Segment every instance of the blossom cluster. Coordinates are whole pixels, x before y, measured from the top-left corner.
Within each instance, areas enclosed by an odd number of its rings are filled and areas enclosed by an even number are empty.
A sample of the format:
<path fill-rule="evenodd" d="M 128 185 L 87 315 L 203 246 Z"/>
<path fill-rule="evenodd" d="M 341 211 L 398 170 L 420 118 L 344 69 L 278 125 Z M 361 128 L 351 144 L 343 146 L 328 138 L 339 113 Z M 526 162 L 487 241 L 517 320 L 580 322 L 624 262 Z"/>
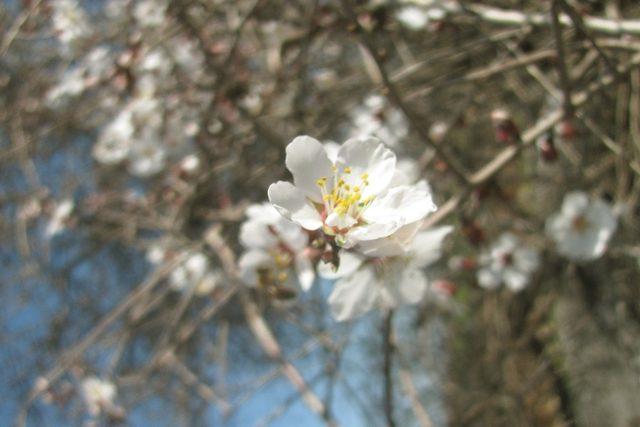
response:
<path fill-rule="evenodd" d="M 430 188 L 425 180 L 417 180 L 415 164 L 397 161 L 396 155 L 377 138 L 367 134 L 347 140 L 342 146 L 333 142 L 323 143 L 309 136 L 298 136 L 287 146 L 285 162 L 294 182 L 278 181 L 268 188 L 269 203 L 253 205 L 247 210 L 248 219 L 241 227 L 240 240 L 246 250 L 239 263 L 244 283 L 277 297 L 289 299 L 295 297 L 297 287 L 308 292 L 318 276 L 335 282 L 328 301 L 332 314 L 340 321 L 356 317 L 376 308 L 389 310 L 403 305 L 420 303 L 432 287 L 425 269 L 441 257 L 444 239 L 453 231 L 452 225 L 423 229 L 425 218 L 437 209 Z M 601 200 L 590 200 L 584 192 L 567 193 L 561 212 L 548 218 L 546 229 L 548 237 L 556 242 L 558 254 L 575 261 L 593 260 L 602 255 L 616 227 L 616 217 L 611 208 Z M 519 292 L 528 285 L 541 265 L 541 253 L 510 232 L 506 232 L 477 259 L 477 283 L 481 288 L 494 289 L 503 284 L 512 291 Z"/>
<path fill-rule="evenodd" d="M 346 320 L 365 313 L 376 307 L 390 309 L 405 304 L 420 303 L 428 290 L 429 282 L 423 269 L 440 258 L 443 240 L 453 229 L 448 226 L 422 230 L 425 218 L 436 209 L 429 185 L 423 180 L 414 183 L 412 168 L 397 162 L 396 155 L 374 136 L 353 137 L 341 145 L 331 143 L 323 144 L 310 136 L 298 136 L 287 146 L 285 162 L 294 182 L 278 181 L 268 188 L 269 204 L 251 206 L 247 211 L 248 219 L 242 226 L 240 240 L 247 250 L 240 259 L 240 266 L 245 283 L 273 293 L 282 293 L 284 289 L 295 291 L 296 282 L 306 292 L 313 284 L 317 274 L 326 279 L 335 280 L 334 288 L 328 300 L 333 314 L 337 320 Z"/>

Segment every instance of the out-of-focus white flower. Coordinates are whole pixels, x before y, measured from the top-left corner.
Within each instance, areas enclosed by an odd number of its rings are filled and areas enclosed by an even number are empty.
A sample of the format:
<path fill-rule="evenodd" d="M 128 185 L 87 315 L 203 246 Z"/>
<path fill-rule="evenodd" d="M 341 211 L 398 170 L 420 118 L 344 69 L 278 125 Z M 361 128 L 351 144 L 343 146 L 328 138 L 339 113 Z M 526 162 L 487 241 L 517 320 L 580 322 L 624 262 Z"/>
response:
<path fill-rule="evenodd" d="M 166 247 L 162 244 L 157 242 L 153 242 L 147 249 L 146 254 L 146 258 L 148 262 L 155 265 L 159 265 L 161 263 L 166 259 L 167 253 Z"/>
<path fill-rule="evenodd" d="M 397 147 L 401 140 L 407 136 L 408 132 L 408 123 L 402 112 L 388 104 L 384 97 L 377 95 L 372 95 L 367 98 L 362 105 L 355 108 L 351 114 L 351 118 L 353 125 L 353 135 L 373 136 L 383 141 L 390 147 Z"/>
<path fill-rule="evenodd" d="M 209 270 L 209 261 L 205 254 L 198 252 L 192 252 L 194 253 L 189 253 L 185 260 L 172 271 L 169 277 L 169 283 L 172 289 L 178 291 L 182 291 L 198 285 L 205 277 Z"/>
<path fill-rule="evenodd" d="M 133 10 L 133 15 L 141 26 L 150 28 L 162 25 L 165 20 L 167 6 L 167 2 L 163 0 L 141 0 L 136 3 Z"/>
<path fill-rule="evenodd" d="M 482 255 L 479 259 L 481 267 L 478 271 L 477 276 L 480 286 L 489 289 L 497 288 L 502 282 L 510 289 L 517 292 L 523 289 L 528 284 L 530 276 L 539 267 L 539 257 L 538 252 L 531 248 L 522 246 L 517 237 L 510 233 L 503 233 L 496 243 L 491 247 L 489 252 Z"/>
<path fill-rule="evenodd" d="M 396 17 L 400 23 L 409 29 L 415 31 L 419 30 L 424 29 L 427 24 L 429 20 L 427 14 L 425 10 L 416 6 L 410 5 L 402 8 L 396 12 Z"/>
<path fill-rule="evenodd" d="M 169 58 L 161 48 L 156 48 L 156 49 L 146 52 L 141 59 L 138 68 L 142 72 L 152 72 L 156 73 L 160 76 L 166 76 L 171 70 L 171 62 Z"/>
<path fill-rule="evenodd" d="M 180 161 L 179 166 L 181 171 L 187 175 L 192 175 L 198 172 L 201 166 L 201 162 L 198 156 L 194 154 L 191 154 L 186 156 Z"/>
<path fill-rule="evenodd" d="M 93 157 L 100 163 L 108 165 L 113 165 L 121 162 L 127 157 L 130 151 L 134 134 L 133 116 L 130 111 L 126 110 L 119 113 L 113 121 L 103 128 L 93 149 Z"/>
<path fill-rule="evenodd" d="M 197 282 L 195 290 L 195 294 L 199 296 L 204 296 L 208 295 L 216 288 L 221 285 L 224 279 L 224 275 L 220 270 L 216 269 L 216 270 L 208 272 Z"/>
<path fill-rule="evenodd" d="M 128 166 L 129 172 L 133 175 L 144 178 L 150 177 L 158 173 L 163 170 L 166 164 L 166 150 L 157 138 L 156 140 L 139 140 L 133 146 L 129 155 L 129 162 Z"/>
<path fill-rule="evenodd" d="M 116 396 L 116 386 L 111 382 L 92 376 L 84 379 L 81 384 L 81 394 L 90 415 L 97 416 L 104 411 L 111 412 L 112 408 L 115 408 L 114 400 Z"/>
<path fill-rule="evenodd" d="M 86 84 L 84 76 L 84 69 L 77 67 L 69 69 L 63 73 L 60 81 L 47 92 L 46 99 L 47 104 L 54 107 L 62 103 L 65 99 L 73 97 L 83 93 L 86 87 Z"/>
<path fill-rule="evenodd" d="M 200 296 L 205 296 L 209 294 L 217 287 L 223 283 L 224 277 L 223 273 L 218 269 L 211 269 L 209 261 L 205 254 L 199 252 L 183 251 L 179 251 L 177 255 L 172 253 L 167 248 L 167 241 L 159 241 L 153 243 L 147 248 L 146 255 L 147 261 L 156 266 L 160 266 L 165 262 L 170 260 L 173 256 L 184 257 L 184 260 L 176 267 L 172 271 L 168 279 L 171 289 L 178 291 L 185 291 L 194 288 L 195 295 Z"/>
<path fill-rule="evenodd" d="M 62 43 L 64 48 L 68 49 L 79 40 L 87 37 L 90 33 L 90 28 L 88 23 L 88 19 L 84 11 L 77 1 L 73 0 L 55 0 L 52 5 L 53 7 L 53 14 L 52 16 L 53 28 L 58 38 Z"/>
<path fill-rule="evenodd" d="M 441 257 L 443 239 L 453 230 L 449 225 L 417 233 L 411 242 L 409 249 L 404 255 L 386 258 L 366 258 L 352 252 L 341 251 L 339 268 L 335 271 L 327 264 L 320 264 L 318 268 L 319 274 L 328 279 L 337 279 L 335 286 L 328 300 L 332 314 L 339 321 L 347 320 L 361 315 L 375 308 L 393 309 L 403 305 L 419 303 L 428 291 L 429 281 L 423 270 Z"/>
<path fill-rule="evenodd" d="M 560 254 L 572 260 L 581 261 L 594 260 L 603 255 L 607 248 L 608 243 L 617 226 L 617 216 L 609 205 L 600 199 L 590 200 L 587 194 L 576 190 L 565 195 L 561 211 L 550 217 L 546 223 L 546 233 L 556 244 L 557 249 Z"/>
<path fill-rule="evenodd" d="M 58 203 L 54 210 L 48 223 L 45 230 L 45 234 L 47 237 L 51 237 L 57 234 L 66 228 L 66 222 L 70 217 L 73 211 L 74 207 L 74 202 L 70 199 L 66 199 Z"/>
<path fill-rule="evenodd" d="M 322 90 L 326 90 L 332 88 L 336 83 L 338 79 L 337 73 L 333 69 L 322 68 L 321 69 L 315 70 L 312 74 L 312 78 L 317 87 Z"/>
<path fill-rule="evenodd" d="M 83 60 L 83 64 L 86 68 L 88 77 L 95 78 L 99 78 L 107 75 L 110 70 L 112 69 L 114 60 L 111 56 L 111 52 L 109 48 L 105 46 L 97 46 L 90 51 Z"/>
<path fill-rule="evenodd" d="M 248 286 L 257 286 L 264 285 L 263 281 L 268 280 L 280 285 L 287 285 L 292 283 L 291 273 L 293 272 L 301 288 L 306 291 L 312 286 L 315 279 L 315 274 L 308 251 L 309 236 L 300 226 L 283 218 L 273 206 L 267 203 L 248 206 L 247 213 L 248 219 L 242 224 L 240 232 L 240 241 L 247 250 L 240 258 L 239 265 L 242 279 Z"/>
<path fill-rule="evenodd" d="M 389 236 L 405 225 L 419 221 L 436 208 L 426 184 L 406 185 L 389 188 L 395 172 L 396 156 L 376 138 L 367 137 L 350 139 L 339 148 L 335 161 L 331 160 L 324 146 L 316 140 L 307 136 L 301 136 L 294 139 L 286 148 L 286 165 L 293 175 L 294 184 L 282 181 L 272 184 L 268 191 L 270 201 L 282 215 L 309 230 L 321 230 L 341 247 L 350 248 L 363 241 L 369 241 Z"/>

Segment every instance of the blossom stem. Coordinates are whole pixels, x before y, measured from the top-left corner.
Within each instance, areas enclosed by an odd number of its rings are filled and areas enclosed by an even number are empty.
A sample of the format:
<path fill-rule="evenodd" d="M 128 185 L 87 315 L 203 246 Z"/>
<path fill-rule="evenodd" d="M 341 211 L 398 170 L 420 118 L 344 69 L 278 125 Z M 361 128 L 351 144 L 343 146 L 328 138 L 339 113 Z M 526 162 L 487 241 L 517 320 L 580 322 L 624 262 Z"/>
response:
<path fill-rule="evenodd" d="M 394 349 L 392 332 L 393 310 L 388 310 L 384 315 L 382 327 L 383 343 L 383 353 L 384 391 L 384 411 L 388 427 L 395 427 L 395 423 L 393 415 L 393 387 L 392 364 L 392 358 Z"/>

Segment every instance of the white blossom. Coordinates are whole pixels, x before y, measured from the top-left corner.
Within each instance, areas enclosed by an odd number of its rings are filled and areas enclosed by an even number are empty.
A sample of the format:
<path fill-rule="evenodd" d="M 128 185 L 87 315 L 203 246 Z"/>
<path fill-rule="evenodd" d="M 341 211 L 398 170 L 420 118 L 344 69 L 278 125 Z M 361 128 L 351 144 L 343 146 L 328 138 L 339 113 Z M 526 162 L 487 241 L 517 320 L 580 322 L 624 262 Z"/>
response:
<path fill-rule="evenodd" d="M 315 279 L 315 273 L 310 259 L 308 246 L 309 236 L 300 226 L 283 218 L 275 208 L 268 203 L 251 205 L 247 210 L 248 219 L 242 224 L 240 232 L 240 241 L 246 249 L 239 261 L 239 265 L 242 279 L 248 286 L 259 286 L 266 279 L 282 285 L 294 284 L 292 272 L 303 290 L 307 290 L 312 286 Z"/>
<path fill-rule="evenodd" d="M 416 6 L 410 5 L 402 8 L 396 12 L 396 17 L 400 23 L 409 29 L 415 31 L 419 30 L 424 29 L 427 24 L 429 20 L 427 14 L 425 10 L 421 8 Z"/>
<path fill-rule="evenodd" d="M 323 277 L 337 280 L 328 301 L 333 315 L 338 321 L 344 321 L 361 315 L 375 308 L 393 309 L 403 305 L 420 303 L 429 289 L 429 281 L 423 269 L 441 258 L 443 239 L 453 230 L 449 225 L 416 233 L 404 255 L 384 258 L 367 258 L 353 252 L 341 251 L 339 268 L 335 271 L 327 264 L 319 264 L 318 271 Z"/>
<path fill-rule="evenodd" d="M 134 16 L 141 26 L 149 28 L 158 27 L 164 23 L 167 6 L 167 2 L 163 0 L 141 0 L 136 2 L 133 11 Z"/>
<path fill-rule="evenodd" d="M 510 233 L 503 233 L 489 251 L 481 255 L 479 262 L 481 267 L 478 271 L 477 276 L 480 286 L 489 289 L 496 289 L 502 282 L 510 289 L 517 292 L 525 288 L 529 281 L 531 274 L 535 272 L 539 265 L 539 256 L 538 252 L 531 248 L 522 245 L 518 238 Z"/>
<path fill-rule="evenodd" d="M 404 226 L 421 220 L 436 208 L 426 183 L 390 187 L 396 168 L 396 156 L 378 140 L 370 137 L 353 138 L 341 145 L 333 162 L 321 142 L 307 136 L 301 136 L 294 139 L 286 148 L 286 165 L 293 175 L 294 184 L 280 181 L 270 186 L 268 192 L 270 201 L 282 215 L 309 230 L 321 230 L 341 247 L 350 248 L 361 242 L 378 239 L 389 236 Z"/>
<path fill-rule="evenodd" d="M 73 48 L 73 45 L 90 34 L 90 28 L 86 14 L 76 0 L 55 0 L 52 5 L 53 7 L 52 21 L 54 30 L 64 49 L 68 50 Z"/>
<path fill-rule="evenodd" d="M 66 70 L 63 74 L 59 82 L 46 93 L 46 101 L 48 105 L 55 107 L 59 105 L 67 99 L 78 95 L 84 92 L 86 85 L 84 74 L 84 69 L 77 67 Z"/>
<path fill-rule="evenodd" d="M 144 141 L 140 141 L 132 147 L 129 157 L 130 162 L 128 166 L 129 172 L 133 175 L 144 178 L 152 176 L 163 170 L 166 164 L 166 149 L 160 144 L 158 140 L 149 139 Z"/>
<path fill-rule="evenodd" d="M 127 157 L 131 148 L 133 135 L 135 130 L 133 123 L 133 117 L 130 111 L 126 110 L 119 113 L 112 122 L 105 126 L 101 132 L 96 143 L 93 148 L 93 157 L 100 163 L 108 165 L 113 165 L 121 162 Z"/>
<path fill-rule="evenodd" d="M 365 99 L 363 105 L 356 107 L 351 114 L 351 119 L 353 126 L 353 134 L 371 136 L 375 137 L 383 141 L 390 147 L 397 147 L 402 139 L 406 137 L 408 133 L 408 124 L 406 119 L 401 111 L 389 105 L 383 96 L 373 95 Z"/>
<path fill-rule="evenodd" d="M 599 199 L 590 200 L 587 194 L 576 190 L 565 195 L 561 211 L 548 218 L 546 225 L 546 233 L 556 244 L 557 249 L 560 254 L 572 260 L 579 261 L 593 260 L 602 256 L 606 250 L 609 241 L 617 226 L 617 217 L 610 205 Z"/>
<path fill-rule="evenodd" d="M 46 237 L 52 237 L 62 231 L 66 228 L 65 224 L 71 215 L 73 211 L 74 207 L 74 202 L 70 199 L 66 199 L 57 204 L 46 227 L 45 232 Z"/>
<path fill-rule="evenodd" d="M 114 401 L 116 394 L 116 386 L 111 382 L 92 376 L 84 379 L 81 384 L 81 394 L 90 415 L 97 416 L 102 412 L 111 412 L 112 408 L 115 408 Z"/>

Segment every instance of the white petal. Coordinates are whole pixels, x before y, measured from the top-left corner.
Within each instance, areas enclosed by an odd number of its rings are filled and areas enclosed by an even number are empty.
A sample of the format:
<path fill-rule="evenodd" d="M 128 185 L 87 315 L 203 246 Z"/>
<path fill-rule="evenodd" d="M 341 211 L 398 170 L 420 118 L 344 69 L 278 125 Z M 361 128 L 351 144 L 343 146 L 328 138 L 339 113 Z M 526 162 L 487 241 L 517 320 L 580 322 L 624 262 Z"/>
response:
<path fill-rule="evenodd" d="M 523 272 L 517 270 L 513 268 L 507 268 L 503 274 L 503 280 L 506 286 L 511 290 L 515 292 L 520 291 L 525 288 L 528 282 L 528 276 Z"/>
<path fill-rule="evenodd" d="M 269 254 L 261 250 L 250 250 L 250 251 L 243 253 L 238 262 L 241 280 L 246 284 L 250 286 L 256 286 L 258 283 L 258 278 L 256 269 L 260 267 L 269 267 L 273 265 L 273 259 Z"/>
<path fill-rule="evenodd" d="M 378 139 L 370 137 L 359 137 L 347 140 L 340 148 L 336 165 L 340 171 L 346 167 L 350 167 L 352 172 L 349 176 L 344 178 L 347 183 L 354 185 L 360 185 L 360 178 L 363 173 L 368 173 L 368 177 L 369 185 L 362 189 L 362 196 L 365 197 L 378 194 L 387 189 L 393 176 L 395 168 L 396 158 L 395 154 L 381 143 Z"/>
<path fill-rule="evenodd" d="M 328 141 L 323 144 L 328 157 L 331 162 L 334 163 L 337 161 L 338 153 L 341 145 L 333 141 Z"/>
<path fill-rule="evenodd" d="M 424 10 L 419 8 L 415 6 L 406 6 L 398 11 L 396 14 L 396 18 L 405 26 L 411 30 L 417 31 L 424 28 L 428 22 L 429 19 L 427 14 Z"/>
<path fill-rule="evenodd" d="M 562 214 L 571 218 L 582 214 L 587 207 L 589 203 L 589 199 L 587 194 L 583 192 L 579 191 L 574 191 L 566 194 L 563 201 L 562 210 Z"/>
<path fill-rule="evenodd" d="M 545 232 L 548 237 L 552 239 L 557 243 L 563 240 L 571 228 L 571 218 L 562 214 L 563 213 L 558 213 L 548 218 L 545 225 Z"/>
<path fill-rule="evenodd" d="M 276 223 L 281 216 L 277 210 L 269 203 L 265 203 L 258 204 L 253 204 L 247 207 L 246 212 L 247 217 L 251 219 L 255 219 L 269 223 Z"/>
<path fill-rule="evenodd" d="M 539 254 L 536 250 L 529 248 L 524 247 L 514 250 L 514 263 L 517 269 L 526 272 L 531 272 L 535 271 L 538 267 L 540 262 Z"/>
<path fill-rule="evenodd" d="M 481 287 L 488 289 L 494 289 L 498 287 L 501 283 L 502 279 L 500 272 L 494 269 L 487 268 L 483 268 L 478 271 L 477 276 L 478 282 Z"/>
<path fill-rule="evenodd" d="M 406 254 L 415 235 L 421 228 L 423 221 L 417 221 L 401 227 L 394 233 L 386 237 L 380 239 L 360 241 L 358 251 L 369 257 L 384 257 L 397 256 Z"/>
<path fill-rule="evenodd" d="M 314 207 L 309 204 L 303 192 L 298 189 L 289 182 L 280 181 L 271 185 L 268 190 L 268 196 L 270 201 L 279 212 L 284 216 L 299 224 L 304 228 L 310 230 L 316 230 L 322 226 L 322 220 L 319 214 Z"/>
<path fill-rule="evenodd" d="M 299 282 L 301 287 L 304 291 L 308 291 L 312 286 L 315 280 L 315 274 L 312 263 L 306 256 L 302 255 L 297 255 L 295 258 L 295 267 Z"/>
<path fill-rule="evenodd" d="M 258 220 L 250 220 L 245 222 L 241 226 L 239 238 L 242 245 L 247 248 L 261 248 L 265 249 L 276 245 L 278 241 L 276 237 L 270 232 L 266 223 Z"/>
<path fill-rule="evenodd" d="M 518 238 L 513 234 L 508 232 L 504 232 L 499 238 L 495 245 L 493 246 L 492 253 L 499 254 L 506 254 L 511 253 L 518 247 L 520 243 Z"/>
<path fill-rule="evenodd" d="M 429 214 L 437 209 L 433 201 L 425 180 L 415 185 L 395 187 L 391 189 L 381 197 L 377 197 L 365 211 L 363 217 L 368 223 L 381 222 L 388 218 L 401 216 L 401 225 L 421 220 Z"/>
<path fill-rule="evenodd" d="M 353 274 L 337 281 L 333 290 L 329 297 L 328 301 L 332 314 L 337 321 L 344 321 L 361 315 L 369 311 L 374 307 L 379 295 L 379 288 L 381 285 L 378 281 L 372 268 L 365 267 L 357 271 Z"/>
<path fill-rule="evenodd" d="M 333 175 L 332 168 L 332 163 L 329 159 L 323 145 L 315 139 L 308 136 L 297 136 L 286 148 L 286 167 L 292 173 L 295 185 L 308 197 L 317 202 L 322 203 L 322 195 L 316 181 L 323 177 L 329 177 Z"/>
<path fill-rule="evenodd" d="M 409 159 L 402 159 L 397 162 L 395 171 L 391 182 L 389 187 L 393 187 L 403 185 L 409 185 L 413 184 L 417 181 L 420 174 L 419 164 L 415 160 Z"/>
<path fill-rule="evenodd" d="M 392 276 L 387 280 L 384 281 L 384 289 L 382 301 L 382 305 L 386 308 L 390 309 L 409 304 L 416 304 L 420 302 L 426 294 L 428 287 L 428 282 L 424 273 L 418 269 L 410 268 L 402 268 L 399 275 Z"/>
<path fill-rule="evenodd" d="M 352 247 L 363 241 L 379 239 L 386 237 L 397 231 L 403 224 L 403 218 L 396 216 L 398 215 L 393 215 L 386 218 L 378 217 L 378 222 L 352 228 L 346 235 L 346 243 L 342 246 L 346 248 Z"/>
<path fill-rule="evenodd" d="M 295 252 L 301 252 L 307 247 L 309 238 L 307 233 L 296 223 L 289 221 L 284 218 L 280 217 L 273 225 L 279 239 L 283 243 L 290 249 Z"/>
<path fill-rule="evenodd" d="M 597 199 L 592 202 L 586 213 L 586 218 L 589 223 L 601 230 L 602 235 L 608 237 L 614 232 L 617 227 L 617 218 L 613 210 L 608 204 L 601 200 Z"/>
<path fill-rule="evenodd" d="M 433 263 L 439 259 L 442 253 L 442 247 L 444 239 L 453 231 L 453 226 L 441 226 L 417 234 L 411 246 L 411 251 L 414 265 L 421 267 L 427 266 Z"/>
<path fill-rule="evenodd" d="M 336 227 L 342 229 L 348 228 L 356 224 L 357 220 L 351 216 L 347 214 L 341 215 L 335 212 L 330 213 L 325 220 L 326 225 L 330 227 Z"/>
<path fill-rule="evenodd" d="M 336 279 L 351 275 L 361 266 L 364 260 L 362 256 L 350 251 L 342 250 L 339 254 L 340 261 L 339 262 L 339 267 L 336 271 L 330 263 L 319 262 L 317 266 L 318 274 L 324 278 L 329 279 Z"/>

